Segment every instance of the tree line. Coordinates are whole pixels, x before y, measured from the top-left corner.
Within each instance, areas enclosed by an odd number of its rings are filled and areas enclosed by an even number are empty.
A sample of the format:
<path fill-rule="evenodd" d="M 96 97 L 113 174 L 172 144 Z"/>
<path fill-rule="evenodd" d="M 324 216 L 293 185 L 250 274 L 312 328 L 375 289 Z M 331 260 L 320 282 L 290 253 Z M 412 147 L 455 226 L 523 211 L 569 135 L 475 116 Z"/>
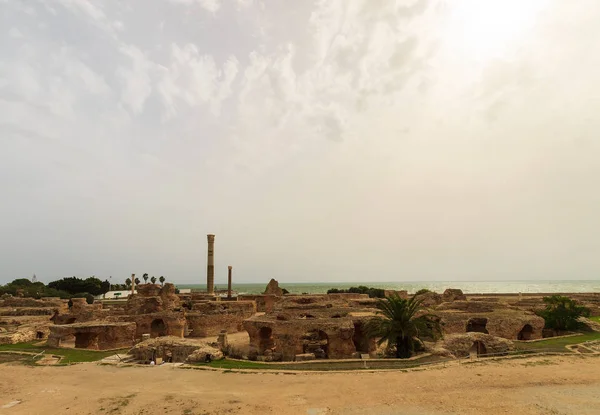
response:
<path fill-rule="evenodd" d="M 32 280 L 25 278 L 16 279 L 11 282 L 4 285 L 0 285 L 0 295 L 7 294 L 38 299 L 44 297 L 59 297 L 63 299 L 76 298 L 87 298 L 90 303 L 93 301 L 93 297 L 104 294 L 109 291 L 130 290 L 132 285 L 132 280 L 128 277 L 123 284 L 112 284 L 107 280 L 102 281 L 94 276 L 86 278 L 71 277 L 67 277 L 57 280 L 45 284 L 36 280 L 35 275 Z M 150 280 L 154 285 L 158 280 L 163 286 L 166 280 L 164 276 L 150 278 L 146 272 L 142 278 L 146 284 Z M 140 278 L 135 278 L 135 285 L 141 284 Z"/>

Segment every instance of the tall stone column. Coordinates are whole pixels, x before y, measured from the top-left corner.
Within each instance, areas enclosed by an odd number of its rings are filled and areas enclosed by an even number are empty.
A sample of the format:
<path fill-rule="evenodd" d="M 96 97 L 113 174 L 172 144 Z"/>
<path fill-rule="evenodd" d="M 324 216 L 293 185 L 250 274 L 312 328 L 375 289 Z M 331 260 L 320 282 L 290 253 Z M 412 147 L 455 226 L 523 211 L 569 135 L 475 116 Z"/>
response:
<path fill-rule="evenodd" d="M 228 266 L 228 298 L 230 299 L 232 296 L 232 266 Z"/>
<path fill-rule="evenodd" d="M 208 246 L 207 269 L 207 294 L 214 294 L 214 245 L 215 235 L 211 234 L 207 234 Z"/>
<path fill-rule="evenodd" d="M 135 274 L 132 274 L 131 277 L 131 293 L 133 296 L 135 289 Z"/>

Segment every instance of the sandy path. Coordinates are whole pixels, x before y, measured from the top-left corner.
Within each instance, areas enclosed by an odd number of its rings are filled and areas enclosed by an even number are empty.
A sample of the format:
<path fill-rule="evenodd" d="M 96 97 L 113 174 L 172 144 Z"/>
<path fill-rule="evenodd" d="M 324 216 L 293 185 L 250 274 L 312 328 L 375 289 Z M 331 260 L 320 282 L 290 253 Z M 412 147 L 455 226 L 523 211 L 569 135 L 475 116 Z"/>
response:
<path fill-rule="evenodd" d="M 424 415 L 461 414 L 600 414 L 600 357 L 564 357 L 492 362 L 408 372 L 351 373 L 250 374 L 175 369 L 171 367 L 117 367 L 86 364 L 64 367 L 30 367 L 11 365 L 0 365 L 0 408 L 11 401 L 22 400 L 17 406 L 0 410 L 1 414 L 214 414 L 307 414 L 311 415 L 334 414 Z"/>

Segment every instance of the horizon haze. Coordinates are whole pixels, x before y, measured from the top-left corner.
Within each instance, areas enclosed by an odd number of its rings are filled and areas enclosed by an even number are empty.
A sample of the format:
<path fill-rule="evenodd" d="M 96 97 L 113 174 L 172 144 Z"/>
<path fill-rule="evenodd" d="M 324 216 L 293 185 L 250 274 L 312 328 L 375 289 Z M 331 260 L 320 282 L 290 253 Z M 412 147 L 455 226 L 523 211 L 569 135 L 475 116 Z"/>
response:
<path fill-rule="evenodd" d="M 146 272 L 182 284 L 202 283 L 206 279 L 207 233 L 215 234 L 215 282 L 220 284 L 232 264 L 234 283 L 301 282 L 591 280 L 600 279 L 600 151 L 598 106 L 600 94 L 599 2 L 546 0 L 461 0 L 358 1 L 162 0 L 156 2 L 91 0 L 39 0 L 31 2 L 0 0 L 0 134 L 3 146 L 0 155 L 0 284 L 34 275 L 44 283 L 65 276 L 112 278 L 114 282 Z"/>

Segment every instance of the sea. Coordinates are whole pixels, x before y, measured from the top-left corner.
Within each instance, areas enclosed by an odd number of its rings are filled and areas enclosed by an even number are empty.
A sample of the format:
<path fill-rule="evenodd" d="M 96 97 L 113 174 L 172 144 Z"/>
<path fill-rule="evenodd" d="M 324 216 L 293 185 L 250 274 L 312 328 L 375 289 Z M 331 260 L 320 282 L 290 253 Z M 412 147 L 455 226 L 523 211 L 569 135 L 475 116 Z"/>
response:
<path fill-rule="evenodd" d="M 279 286 L 294 294 L 324 294 L 330 288 L 345 289 L 362 285 L 369 287 L 396 290 L 407 290 L 409 294 L 424 288 L 440 293 L 449 288 L 459 288 L 465 293 L 487 293 L 491 294 L 510 293 L 567 293 L 600 292 L 600 280 L 568 280 L 538 281 L 443 281 L 435 282 L 431 281 L 425 282 L 335 282 L 299 283 L 279 281 Z M 234 283 L 231 289 L 239 294 L 259 294 L 265 291 L 267 280 L 263 283 Z M 177 288 L 182 289 L 189 288 L 202 291 L 207 289 L 205 284 L 176 284 Z M 215 282 L 215 289 L 222 290 L 227 289 L 227 284 Z"/>

